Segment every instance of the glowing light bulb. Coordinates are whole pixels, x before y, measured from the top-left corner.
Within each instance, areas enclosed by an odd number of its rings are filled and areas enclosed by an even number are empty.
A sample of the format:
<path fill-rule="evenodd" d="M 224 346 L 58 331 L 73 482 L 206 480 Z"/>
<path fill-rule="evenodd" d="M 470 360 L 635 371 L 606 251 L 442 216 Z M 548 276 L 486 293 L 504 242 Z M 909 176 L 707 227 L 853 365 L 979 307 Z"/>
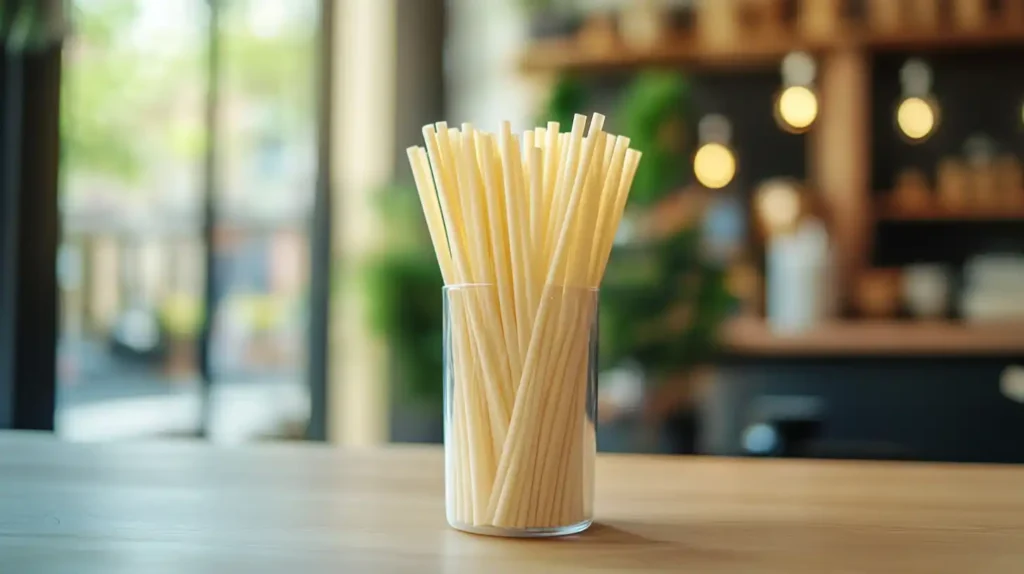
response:
<path fill-rule="evenodd" d="M 729 148 L 719 143 L 708 143 L 701 146 L 696 153 L 694 159 L 694 172 L 697 179 L 704 186 L 711 189 L 718 189 L 724 187 L 730 183 L 735 175 L 736 167 L 735 157 Z"/>
<path fill-rule="evenodd" d="M 818 114 L 818 101 L 814 92 L 805 86 L 790 86 L 781 93 L 777 101 L 777 117 L 783 128 L 799 131 L 806 130 L 815 120 Z"/>
<path fill-rule="evenodd" d="M 922 98 L 911 97 L 902 101 L 897 110 L 897 123 L 900 130 L 909 138 L 913 140 L 920 140 L 931 134 L 935 126 L 936 120 L 936 113 L 931 104 Z"/>

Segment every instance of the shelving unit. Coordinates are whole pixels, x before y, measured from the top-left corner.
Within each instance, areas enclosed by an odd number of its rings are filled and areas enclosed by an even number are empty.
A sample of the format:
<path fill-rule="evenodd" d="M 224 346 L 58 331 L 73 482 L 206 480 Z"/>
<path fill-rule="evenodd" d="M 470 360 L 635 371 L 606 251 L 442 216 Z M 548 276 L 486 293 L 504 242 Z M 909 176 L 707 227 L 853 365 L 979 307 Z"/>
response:
<path fill-rule="evenodd" d="M 652 49 L 638 50 L 619 45 L 598 50 L 584 48 L 573 40 L 561 39 L 536 41 L 520 57 L 520 69 L 526 73 L 565 72 L 595 72 L 653 66 L 670 66 L 691 69 L 713 69 L 736 70 L 770 67 L 778 64 L 785 55 L 793 51 L 806 51 L 820 56 L 836 50 L 859 50 L 876 52 L 921 50 L 936 51 L 970 48 L 984 48 L 1024 46 L 1024 27 L 988 28 L 976 31 L 941 30 L 920 32 L 901 31 L 897 34 L 862 31 L 849 31 L 828 39 L 814 40 L 802 39 L 797 36 L 763 35 L 747 38 L 727 48 L 708 47 L 694 37 L 676 37 Z"/>
<path fill-rule="evenodd" d="M 872 193 L 871 107 L 872 57 L 877 54 L 920 51 L 937 52 L 964 49 L 991 49 L 1024 47 L 1024 25 L 1009 26 L 997 21 L 988 26 L 972 31 L 945 29 L 918 31 L 903 28 L 894 33 L 879 33 L 854 26 L 825 39 L 802 39 L 797 33 L 748 36 L 724 49 L 703 44 L 696 36 L 674 37 L 651 49 L 635 50 L 619 44 L 595 50 L 568 39 L 538 41 L 529 46 L 518 61 L 522 73 L 550 78 L 561 73 L 596 74 L 652 67 L 683 69 L 691 71 L 743 71 L 773 69 L 791 51 L 805 51 L 814 55 L 818 65 L 817 88 L 820 100 L 820 115 L 807 137 L 807 179 L 821 195 L 832 217 L 831 228 L 837 256 L 838 284 L 847 290 L 867 264 L 877 222 L 978 221 L 1024 221 L 1024 208 L 951 211 L 935 208 L 911 212 L 898 211 L 876 202 Z M 962 355 L 981 356 L 1024 355 L 1024 324 L 993 325 L 889 320 L 836 321 L 804 334 L 787 337 L 774 333 L 762 319 L 738 319 L 726 325 L 723 334 L 727 351 L 752 356 L 854 356 Z"/>
<path fill-rule="evenodd" d="M 728 352 L 760 356 L 898 356 L 912 355 L 933 356 L 959 355 L 986 356 L 1024 355 L 1024 323 L 986 324 L 967 324 L 939 321 L 889 321 L 873 320 L 838 322 L 825 325 L 807 332 L 788 336 L 774 333 L 764 321 L 753 319 L 738 319 L 726 324 L 723 333 L 724 346 Z"/>
<path fill-rule="evenodd" d="M 613 49 L 599 50 L 583 48 L 574 41 L 561 39 L 535 42 L 523 54 L 520 61 L 520 69 L 525 73 L 564 72 L 601 72 L 644 67 L 668 66 L 692 69 L 722 69 L 734 71 L 770 67 L 778 64 L 787 53 L 796 50 L 817 52 L 827 48 L 824 44 L 799 42 L 783 37 L 767 37 L 748 42 L 741 42 L 727 49 L 706 47 L 694 38 L 678 38 L 649 50 L 635 50 L 616 45 Z"/>
<path fill-rule="evenodd" d="M 1005 208 L 995 207 L 982 209 L 960 210 L 949 210 L 938 206 L 910 211 L 896 209 L 883 205 L 877 211 L 877 220 L 884 222 L 927 222 L 931 221 L 942 222 L 976 222 L 981 223 L 999 221 L 1012 221 L 1019 220 L 1024 222 L 1024 207 Z"/>

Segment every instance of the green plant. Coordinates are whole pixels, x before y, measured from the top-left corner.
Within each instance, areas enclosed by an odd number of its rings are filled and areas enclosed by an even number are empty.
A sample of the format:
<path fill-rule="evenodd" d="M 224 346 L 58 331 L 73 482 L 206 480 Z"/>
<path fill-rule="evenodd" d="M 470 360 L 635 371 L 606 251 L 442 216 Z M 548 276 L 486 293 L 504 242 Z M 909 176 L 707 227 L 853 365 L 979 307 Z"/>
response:
<path fill-rule="evenodd" d="M 441 299 L 442 279 L 432 250 L 415 189 L 403 186 L 392 186 L 378 193 L 376 203 L 387 228 L 398 232 L 390 234 L 384 250 L 369 260 L 363 269 L 362 278 L 369 306 L 368 313 L 371 329 L 385 340 L 388 346 L 393 381 L 400 396 L 417 402 L 440 404 L 443 395 L 442 330 L 443 319 Z"/>
<path fill-rule="evenodd" d="M 630 200 L 632 205 L 652 205 L 684 181 L 684 167 L 688 159 L 686 153 L 688 128 L 686 120 L 689 108 L 689 84 L 681 74 L 665 72 L 648 72 L 640 75 L 630 86 L 619 110 L 619 115 L 623 121 L 623 133 L 631 138 L 631 146 L 643 152 L 644 156 L 635 175 Z"/>
<path fill-rule="evenodd" d="M 577 8 L 576 4 L 576 0 L 519 0 L 520 6 L 529 13 L 533 15 L 544 13 L 548 13 L 560 11 L 565 12 L 571 11 Z"/>
<path fill-rule="evenodd" d="M 706 361 L 716 349 L 718 329 L 734 302 L 726 287 L 724 269 L 703 259 L 701 254 L 699 229 L 685 228 L 665 238 L 616 247 L 602 286 L 601 301 L 601 359 L 604 366 L 613 366 L 627 359 L 636 360 L 656 380 L 686 371 Z"/>
<path fill-rule="evenodd" d="M 572 124 L 574 115 L 584 111 L 588 100 L 586 87 L 573 76 L 561 75 L 554 85 L 542 111 L 542 115 L 538 120 L 537 125 L 542 126 L 548 121 L 559 121 L 561 131 L 568 131 Z"/>
<path fill-rule="evenodd" d="M 689 224 L 657 236 L 616 245 L 602 285 L 601 304 L 601 360 L 606 368 L 629 358 L 640 363 L 655 381 L 665 380 L 668 376 L 685 372 L 707 360 L 716 348 L 718 329 L 732 305 L 732 298 L 726 287 L 724 270 L 704 258 L 701 246 L 701 230 Z M 644 153 L 631 193 L 631 217 L 640 219 L 665 206 L 679 190 L 687 160 L 686 139 L 689 88 L 685 79 L 677 74 L 649 73 L 640 76 L 630 88 L 620 113 L 625 123 L 625 134 L 631 138 L 631 145 Z"/>

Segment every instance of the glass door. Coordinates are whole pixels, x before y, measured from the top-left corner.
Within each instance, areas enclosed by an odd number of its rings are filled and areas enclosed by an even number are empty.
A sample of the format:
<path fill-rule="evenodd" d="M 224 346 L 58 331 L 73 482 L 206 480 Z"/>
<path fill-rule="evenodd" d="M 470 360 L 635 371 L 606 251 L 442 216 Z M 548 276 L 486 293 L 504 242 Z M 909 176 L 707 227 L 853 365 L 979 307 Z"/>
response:
<path fill-rule="evenodd" d="M 154 434 L 193 434 L 199 430 L 201 407 L 196 356 L 198 331 L 201 324 L 204 246 L 201 240 L 201 179 L 205 129 L 203 119 L 207 9 L 205 0 L 76 0 L 71 3 L 73 33 L 66 43 L 61 107 L 62 147 L 60 206 L 63 234 L 58 256 L 61 317 L 58 342 L 58 406 L 56 424 L 58 432 L 71 438 L 97 439 Z"/>
<path fill-rule="evenodd" d="M 319 0 L 71 0 L 73 32 L 65 51 L 61 116 L 63 148 L 60 201 L 63 235 L 58 257 L 61 310 L 58 349 L 58 433 L 74 439 L 109 439 L 140 436 L 206 434 L 217 441 L 300 434 L 310 409 L 305 367 L 309 254 L 308 227 L 317 167 L 314 101 Z M 201 368 L 203 348 L 209 353 L 207 373 Z"/>
<path fill-rule="evenodd" d="M 222 4 L 220 20 L 216 163 L 218 173 L 214 192 L 213 295 L 215 309 L 211 342 L 211 436 L 226 441 L 251 436 L 302 437 L 309 414 L 309 396 L 306 373 L 309 344 L 307 337 L 310 280 L 309 231 L 317 172 L 316 75 L 319 0 L 233 0 Z"/>

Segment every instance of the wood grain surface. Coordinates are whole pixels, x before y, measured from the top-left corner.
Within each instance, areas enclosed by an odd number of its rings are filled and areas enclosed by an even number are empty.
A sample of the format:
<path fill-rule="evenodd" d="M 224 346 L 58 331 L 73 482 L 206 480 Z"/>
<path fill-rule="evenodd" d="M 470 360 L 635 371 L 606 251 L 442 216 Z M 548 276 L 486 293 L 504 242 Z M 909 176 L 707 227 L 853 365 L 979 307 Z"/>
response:
<path fill-rule="evenodd" d="M 845 573 L 862 572 L 929 573 L 1024 572 L 1024 467 L 1002 466 L 601 456 L 597 468 L 597 524 L 583 535 L 557 540 L 510 540 L 473 536 L 448 529 L 443 517 L 442 451 L 428 447 L 396 447 L 382 450 L 346 451 L 308 444 L 228 448 L 189 443 L 66 444 L 42 435 L 0 433 L 0 574 L 229 573 L 285 572 L 293 574 L 355 572 L 714 572 Z"/>

